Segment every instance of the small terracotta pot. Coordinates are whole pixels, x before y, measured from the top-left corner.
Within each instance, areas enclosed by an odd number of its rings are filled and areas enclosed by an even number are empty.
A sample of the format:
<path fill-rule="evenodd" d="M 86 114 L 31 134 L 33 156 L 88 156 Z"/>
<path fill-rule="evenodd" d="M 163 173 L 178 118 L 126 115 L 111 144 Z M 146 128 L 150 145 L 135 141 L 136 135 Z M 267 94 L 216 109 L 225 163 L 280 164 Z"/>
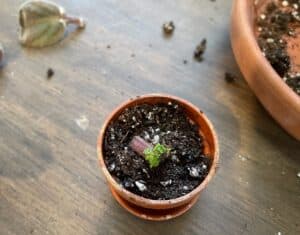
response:
<path fill-rule="evenodd" d="M 258 98 L 263 105 L 273 117 L 286 131 L 300 141 L 300 97 L 291 89 L 285 83 L 271 66 L 267 60 L 263 55 L 257 43 L 255 35 L 255 21 L 256 13 L 254 5 L 255 0 L 235 0 L 233 7 L 231 21 L 231 40 L 232 46 L 236 60 L 247 82 Z M 293 51 L 289 51 L 294 60 L 296 53 L 299 57 L 299 52 L 296 47 Z M 256 7 L 260 8 L 267 2 L 263 0 L 259 0 Z"/>
<path fill-rule="evenodd" d="M 191 208 L 198 198 L 200 193 L 207 185 L 215 173 L 219 157 L 219 150 L 217 138 L 213 126 L 203 113 L 196 107 L 190 103 L 182 99 L 173 96 L 156 94 L 155 94 L 138 97 L 130 100 L 124 103 L 114 110 L 106 120 L 99 134 L 97 145 L 97 152 L 100 166 L 110 186 L 113 195 L 118 202 L 127 210 L 133 214 L 141 218 L 151 220 L 167 220 L 179 216 Z M 124 188 L 116 182 L 109 172 L 104 161 L 104 154 L 103 150 L 104 138 L 107 129 L 110 123 L 116 119 L 126 108 L 138 105 L 144 103 L 152 104 L 161 103 L 167 103 L 171 101 L 175 101 L 185 109 L 187 115 L 190 119 L 201 127 L 200 134 L 204 140 L 204 153 L 211 157 L 212 162 L 211 167 L 207 176 L 201 184 L 188 194 L 174 199 L 166 200 L 153 200 L 142 197 L 132 193 Z"/>

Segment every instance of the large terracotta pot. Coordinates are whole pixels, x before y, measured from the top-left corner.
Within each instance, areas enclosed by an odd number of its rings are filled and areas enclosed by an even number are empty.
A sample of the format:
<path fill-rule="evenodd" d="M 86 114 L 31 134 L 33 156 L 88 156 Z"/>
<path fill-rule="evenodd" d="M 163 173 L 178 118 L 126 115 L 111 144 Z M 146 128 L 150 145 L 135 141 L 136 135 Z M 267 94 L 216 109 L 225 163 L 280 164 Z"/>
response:
<path fill-rule="evenodd" d="M 182 99 L 172 96 L 166 95 L 154 94 L 152 95 L 146 95 L 132 99 L 124 103 L 114 110 L 106 120 L 99 134 L 97 145 L 97 150 L 100 166 L 107 180 L 113 195 L 118 202 L 126 209 L 133 214 L 144 219 L 153 220 L 165 220 L 173 218 L 182 214 L 191 208 L 192 206 L 197 200 L 201 192 L 207 185 L 215 174 L 216 169 L 219 157 L 219 150 L 217 138 L 213 126 L 204 114 L 196 107 L 190 103 Z M 176 199 L 166 200 L 152 200 L 139 196 L 128 191 L 116 182 L 109 172 L 104 161 L 104 153 L 103 149 L 105 133 L 110 123 L 116 119 L 124 109 L 143 103 L 153 104 L 158 103 L 167 103 L 171 101 L 175 101 L 184 107 L 189 118 L 201 127 L 200 133 L 204 140 L 204 152 L 211 157 L 212 161 L 211 167 L 207 176 L 199 186 L 189 193 Z"/>
<path fill-rule="evenodd" d="M 289 133 L 297 139 L 300 140 L 300 98 L 292 89 L 288 87 L 271 66 L 267 60 L 263 55 L 257 43 L 255 35 L 255 26 L 254 22 L 256 12 L 254 4 L 255 0 L 235 0 L 233 6 L 231 21 L 231 41 L 234 54 L 237 62 L 247 82 L 258 98 L 263 105 L 278 123 Z M 267 1 L 261 0 L 259 2 L 258 8 L 262 6 Z M 290 53 L 294 54 L 298 53 L 296 48 Z"/>

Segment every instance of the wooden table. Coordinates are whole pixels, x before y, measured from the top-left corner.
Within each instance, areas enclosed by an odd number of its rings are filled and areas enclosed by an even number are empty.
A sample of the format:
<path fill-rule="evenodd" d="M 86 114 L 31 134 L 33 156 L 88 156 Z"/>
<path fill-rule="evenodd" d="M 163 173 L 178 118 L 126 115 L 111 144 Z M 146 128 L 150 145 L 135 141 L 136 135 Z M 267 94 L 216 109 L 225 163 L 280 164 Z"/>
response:
<path fill-rule="evenodd" d="M 189 0 L 139 1 L 93 0 L 60 1 L 69 12 L 85 16 L 89 22 L 85 31 L 72 33 L 63 41 L 54 47 L 38 50 L 21 48 L 17 40 L 17 10 L 21 0 L 1 1 L 0 38 L 6 49 L 6 64 L 0 73 L 0 235 L 21 234 L 96 234 L 212 234 L 262 235 L 269 234 L 300 234 L 300 178 L 296 176 L 300 169 L 300 144 L 289 136 L 275 123 L 258 102 L 238 71 L 230 46 L 229 32 L 230 1 Z M 212 121 L 218 133 L 221 151 L 219 171 L 192 210 L 179 218 L 167 222 L 155 223 L 135 218 L 120 207 L 112 197 L 97 163 L 96 142 L 98 131 L 105 118 L 115 106 L 131 97 L 152 92 L 168 93 L 182 97 L 201 107 Z M 194 47 L 205 37 L 208 42 L 207 49 L 202 64 L 193 60 Z M 163 38 L 160 25 L 167 20 L 173 20 L 176 26 L 175 34 L 169 38 Z M 223 76 L 227 70 L 239 77 L 234 84 L 226 83 Z M 46 72 L 49 67 L 54 68 L 55 74 L 51 80 L 46 80 Z M 81 126 L 77 125 L 79 120 L 84 121 Z"/>

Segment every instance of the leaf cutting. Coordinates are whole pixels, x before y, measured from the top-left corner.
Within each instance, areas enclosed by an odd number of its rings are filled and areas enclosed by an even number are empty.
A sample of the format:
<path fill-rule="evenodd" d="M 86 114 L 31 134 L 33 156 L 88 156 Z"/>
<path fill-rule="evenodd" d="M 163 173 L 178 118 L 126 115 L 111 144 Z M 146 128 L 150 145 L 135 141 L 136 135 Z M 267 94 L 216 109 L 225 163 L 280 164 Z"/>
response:
<path fill-rule="evenodd" d="M 19 35 L 19 41 L 23 46 L 40 48 L 52 45 L 58 42 L 63 39 L 65 34 L 67 25 L 70 24 L 76 24 L 80 29 L 85 27 L 85 23 L 83 19 L 78 17 L 71 17 L 66 14 L 64 8 L 54 3 L 48 1 L 40 0 L 32 0 L 26 2 L 22 4 L 19 10 L 19 23 L 21 28 Z"/>

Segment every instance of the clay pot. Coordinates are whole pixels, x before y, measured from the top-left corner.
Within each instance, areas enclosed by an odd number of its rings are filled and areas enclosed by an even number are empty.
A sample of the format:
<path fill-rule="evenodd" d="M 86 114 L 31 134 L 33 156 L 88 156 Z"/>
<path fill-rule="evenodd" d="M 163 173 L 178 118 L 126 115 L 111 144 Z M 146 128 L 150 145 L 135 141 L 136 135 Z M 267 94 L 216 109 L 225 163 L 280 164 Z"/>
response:
<path fill-rule="evenodd" d="M 292 89 L 288 87 L 271 66 L 267 60 L 263 55 L 257 43 L 255 35 L 255 15 L 257 11 L 257 7 L 260 7 L 267 2 L 263 0 L 258 1 L 259 5 L 255 7 L 254 4 L 255 0 L 235 0 L 233 7 L 231 21 L 231 40 L 232 46 L 236 60 L 247 82 L 258 98 L 263 105 L 273 117 L 286 131 L 300 141 L 300 98 Z M 292 57 L 297 54 L 299 55 L 296 50 L 290 52 L 292 53 Z"/>
<path fill-rule="evenodd" d="M 167 95 L 154 94 L 152 95 L 146 95 L 132 99 L 124 103 L 114 110 L 106 120 L 99 134 L 97 145 L 97 150 L 100 166 L 107 180 L 113 195 L 118 202 L 127 210 L 133 214 L 141 218 L 151 220 L 167 220 L 179 216 L 191 208 L 197 200 L 201 191 L 205 188 L 214 175 L 215 173 L 219 157 L 219 148 L 216 134 L 211 123 L 199 109 L 190 103 L 182 99 Z M 201 127 L 200 133 L 204 140 L 204 153 L 212 157 L 212 164 L 208 174 L 204 181 L 199 186 L 189 193 L 176 199 L 166 200 L 152 200 L 139 196 L 128 191 L 116 182 L 109 172 L 106 165 L 105 166 L 103 147 L 105 133 L 109 124 L 117 118 L 124 109 L 143 103 L 153 104 L 160 103 L 167 103 L 171 101 L 175 101 L 184 107 L 189 118 Z"/>

